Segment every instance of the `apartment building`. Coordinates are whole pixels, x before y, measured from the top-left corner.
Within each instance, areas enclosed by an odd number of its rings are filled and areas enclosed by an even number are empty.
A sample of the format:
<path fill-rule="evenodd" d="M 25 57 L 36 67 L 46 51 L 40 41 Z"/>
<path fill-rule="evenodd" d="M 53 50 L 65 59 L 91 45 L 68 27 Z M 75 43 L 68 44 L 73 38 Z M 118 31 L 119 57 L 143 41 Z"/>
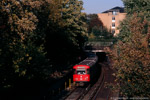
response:
<path fill-rule="evenodd" d="M 126 14 L 124 11 L 124 8 L 122 7 L 115 7 L 111 9 L 98 14 L 98 16 L 103 23 L 104 26 L 108 28 L 107 29 L 111 31 L 112 35 L 113 33 L 115 37 L 119 32 L 118 28 L 117 27 L 119 26 L 120 22 L 121 21 L 125 18 Z"/>

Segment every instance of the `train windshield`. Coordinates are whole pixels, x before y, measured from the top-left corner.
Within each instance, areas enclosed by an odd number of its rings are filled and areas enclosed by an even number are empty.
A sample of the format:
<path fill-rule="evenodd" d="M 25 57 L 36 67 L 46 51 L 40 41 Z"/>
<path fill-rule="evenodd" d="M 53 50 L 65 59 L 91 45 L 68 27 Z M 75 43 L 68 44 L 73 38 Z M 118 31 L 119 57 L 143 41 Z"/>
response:
<path fill-rule="evenodd" d="M 77 74 L 86 74 L 85 70 L 77 70 Z"/>

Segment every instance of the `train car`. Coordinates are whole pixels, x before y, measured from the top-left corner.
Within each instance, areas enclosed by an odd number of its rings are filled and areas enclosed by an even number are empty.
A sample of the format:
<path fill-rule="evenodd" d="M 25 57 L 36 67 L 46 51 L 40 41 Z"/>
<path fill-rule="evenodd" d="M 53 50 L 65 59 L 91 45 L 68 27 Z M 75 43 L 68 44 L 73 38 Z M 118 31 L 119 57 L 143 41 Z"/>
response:
<path fill-rule="evenodd" d="M 96 67 L 98 61 L 98 57 L 95 55 L 90 55 L 90 56 L 86 58 L 86 59 L 82 61 L 78 64 L 74 66 L 73 65 L 74 72 L 73 77 L 73 81 L 77 83 L 87 83 L 91 82 L 94 78 L 96 74 L 96 71 L 98 71 L 97 65 Z"/>

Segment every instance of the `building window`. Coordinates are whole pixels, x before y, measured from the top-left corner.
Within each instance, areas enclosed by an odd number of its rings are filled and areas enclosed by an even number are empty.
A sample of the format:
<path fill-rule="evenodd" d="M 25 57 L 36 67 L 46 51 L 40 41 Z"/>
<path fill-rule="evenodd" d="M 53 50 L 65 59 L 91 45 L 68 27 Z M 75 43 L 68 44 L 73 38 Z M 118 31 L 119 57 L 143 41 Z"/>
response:
<path fill-rule="evenodd" d="M 112 17 L 112 20 L 115 20 L 115 17 Z"/>
<path fill-rule="evenodd" d="M 113 15 L 117 15 L 119 13 L 117 11 L 113 11 L 112 13 Z"/>
<path fill-rule="evenodd" d="M 115 22 L 115 17 L 112 17 L 112 22 Z"/>
<path fill-rule="evenodd" d="M 115 27 L 115 23 L 112 23 L 112 27 Z"/>

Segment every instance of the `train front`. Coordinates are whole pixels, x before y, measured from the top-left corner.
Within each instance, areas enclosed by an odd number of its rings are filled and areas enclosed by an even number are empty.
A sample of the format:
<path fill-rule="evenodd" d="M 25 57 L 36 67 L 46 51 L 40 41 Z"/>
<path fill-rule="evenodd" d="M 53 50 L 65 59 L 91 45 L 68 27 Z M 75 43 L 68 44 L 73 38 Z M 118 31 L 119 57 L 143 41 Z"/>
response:
<path fill-rule="evenodd" d="M 73 80 L 74 82 L 79 83 L 89 82 L 90 80 L 90 75 L 89 71 L 90 67 L 86 65 L 76 65 L 72 68 L 74 69 Z"/>

